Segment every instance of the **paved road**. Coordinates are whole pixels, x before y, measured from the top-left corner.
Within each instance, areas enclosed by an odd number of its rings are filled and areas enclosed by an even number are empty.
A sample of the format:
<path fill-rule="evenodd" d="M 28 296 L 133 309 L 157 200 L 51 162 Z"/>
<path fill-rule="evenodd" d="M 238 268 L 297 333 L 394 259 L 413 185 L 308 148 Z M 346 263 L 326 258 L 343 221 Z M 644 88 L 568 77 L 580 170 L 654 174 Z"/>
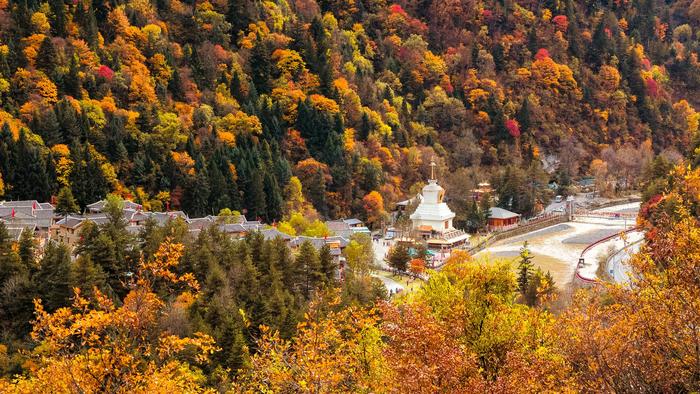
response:
<path fill-rule="evenodd" d="M 376 274 L 372 274 L 372 276 L 377 278 L 381 280 L 384 284 L 387 289 L 388 292 L 392 293 L 396 293 L 399 291 L 403 291 L 405 286 L 396 281 L 390 278 L 382 276 Z"/>
<path fill-rule="evenodd" d="M 606 269 L 615 282 L 628 284 L 630 281 L 630 276 L 631 268 L 627 263 L 633 254 L 638 253 L 642 245 L 643 233 L 633 233 L 630 237 L 632 243 L 627 246 L 615 255 L 608 261 Z"/>

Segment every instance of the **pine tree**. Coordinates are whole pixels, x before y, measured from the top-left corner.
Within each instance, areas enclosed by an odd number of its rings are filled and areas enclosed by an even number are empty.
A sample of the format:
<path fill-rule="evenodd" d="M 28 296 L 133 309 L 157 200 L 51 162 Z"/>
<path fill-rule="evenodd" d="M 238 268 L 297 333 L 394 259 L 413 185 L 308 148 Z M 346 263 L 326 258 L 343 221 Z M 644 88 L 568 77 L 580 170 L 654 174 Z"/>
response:
<path fill-rule="evenodd" d="M 254 169 L 250 175 L 250 178 L 246 186 L 246 190 L 244 195 L 245 205 L 248 211 L 247 217 L 251 218 L 254 220 L 267 216 L 266 207 L 267 209 L 267 198 L 265 194 L 263 177 L 258 169 Z"/>
<path fill-rule="evenodd" d="M 361 120 L 361 124 L 359 130 L 358 136 L 358 140 L 362 141 L 366 141 L 368 137 L 371 132 L 372 128 L 369 117 L 367 113 L 363 113 Z"/>
<path fill-rule="evenodd" d="M 100 200 L 105 197 L 109 189 L 109 185 L 102 171 L 100 161 L 91 153 L 88 145 L 74 144 L 70 150 L 73 163 L 70 175 L 70 182 L 73 194 L 80 207 L 84 207 L 89 204 Z"/>
<path fill-rule="evenodd" d="M 58 194 L 56 205 L 55 212 L 60 215 L 66 215 L 74 213 L 79 213 L 80 209 L 77 202 L 74 197 L 70 188 L 71 187 L 62 187 Z"/>
<path fill-rule="evenodd" d="M 208 207 L 209 207 L 210 190 L 209 178 L 203 156 L 201 154 L 195 164 L 195 173 L 190 181 L 186 191 L 186 200 L 184 205 L 190 215 L 199 216 L 203 216 L 209 213 Z"/>
<path fill-rule="evenodd" d="M 251 67 L 252 81 L 258 93 L 269 93 L 271 88 L 270 79 L 272 68 L 272 63 L 270 57 L 270 51 L 269 46 L 265 40 L 258 39 L 251 51 Z"/>
<path fill-rule="evenodd" d="M 86 40 L 92 49 L 97 49 L 99 42 L 98 43 L 99 33 L 95 13 L 92 0 L 89 3 L 88 9 L 84 17 L 83 26 L 85 33 Z M 78 7 L 82 9 L 82 6 Z"/>
<path fill-rule="evenodd" d="M 39 270 L 34 277 L 34 281 L 45 308 L 49 311 L 53 311 L 68 304 L 71 296 L 70 280 L 71 258 L 67 245 L 50 242 L 45 251 L 44 256 L 41 261 Z"/>
<path fill-rule="evenodd" d="M 479 229 L 485 228 L 488 224 L 488 220 L 490 216 L 491 201 L 491 197 L 488 193 L 484 195 L 483 194 L 479 202 L 480 224 Z"/>
<path fill-rule="evenodd" d="M 218 212 L 222 209 L 232 207 L 231 201 L 228 192 L 228 188 L 227 181 L 222 173 L 221 168 L 225 163 L 225 159 L 222 157 L 220 152 L 216 152 L 212 158 L 208 163 L 207 171 L 210 190 L 209 201 L 209 206 L 212 212 Z"/>
<path fill-rule="evenodd" d="M 51 25 L 53 35 L 59 37 L 63 37 L 67 36 L 66 25 L 66 9 L 65 5 L 64 0 L 49 0 L 49 6 L 53 17 Z"/>
<path fill-rule="evenodd" d="M 596 27 L 592 38 L 592 42 L 589 48 L 588 55 L 588 61 L 596 67 L 598 67 L 607 61 L 607 55 L 610 49 L 610 41 L 608 37 L 606 22 L 607 17 L 603 17 Z"/>
<path fill-rule="evenodd" d="M 63 86 L 65 93 L 78 99 L 80 99 L 82 95 L 82 83 L 79 76 L 79 69 L 78 60 L 75 54 L 70 55 L 69 73 L 65 76 L 63 80 Z"/>
<path fill-rule="evenodd" d="M 336 273 L 337 267 L 333 259 L 329 245 L 324 245 L 319 252 L 320 270 L 323 277 L 323 281 L 327 284 L 331 284 L 335 282 L 336 278 Z"/>
<path fill-rule="evenodd" d="M 573 0 L 567 0 L 566 7 L 566 13 L 568 21 L 567 36 L 569 43 L 569 49 L 572 55 L 580 59 L 583 56 L 584 52 L 583 46 L 581 42 L 581 37 L 577 19 L 576 17 L 577 13 L 574 4 Z"/>
<path fill-rule="evenodd" d="M 12 154 L 15 148 L 15 144 L 13 136 L 8 123 L 3 123 L 0 133 L 0 173 L 3 177 L 4 189 L 4 195 L 11 195 L 12 186 L 15 170 L 15 165 L 13 165 L 13 159 Z"/>
<path fill-rule="evenodd" d="M 529 96 L 525 96 L 522 104 L 516 115 L 516 119 L 518 122 L 520 130 L 523 134 L 528 132 L 531 128 L 530 111 L 530 105 Z"/>
<path fill-rule="evenodd" d="M 313 245 L 309 241 L 305 241 L 301 244 L 297 257 L 296 255 L 295 263 L 298 271 L 299 283 L 301 286 L 301 290 L 306 300 L 310 299 L 316 286 L 321 283 L 322 276 L 321 267 L 318 254 Z"/>
<path fill-rule="evenodd" d="M 36 133 L 41 136 L 44 143 L 47 147 L 62 143 L 62 136 L 60 128 L 61 128 L 55 111 L 51 108 L 42 109 L 36 110 L 30 128 Z"/>
<path fill-rule="evenodd" d="M 518 263 L 518 288 L 522 296 L 526 297 L 533 274 L 533 265 L 532 261 L 533 257 L 529 250 L 527 241 L 526 241 L 520 251 L 520 259 Z"/>
<path fill-rule="evenodd" d="M 15 168 L 14 178 L 12 183 L 13 187 L 11 197 L 18 199 L 27 199 L 48 200 L 50 193 L 49 180 L 46 171 L 46 164 L 38 148 L 31 145 L 27 138 L 26 131 L 22 129 L 13 153 L 13 164 Z"/>
<path fill-rule="evenodd" d="M 19 256 L 13 249 L 11 240 L 4 221 L 0 221 L 0 286 L 4 285 L 7 280 L 14 276 L 20 276 L 28 274 L 27 267 L 23 265 Z"/>
<path fill-rule="evenodd" d="M 31 325 L 34 309 L 32 300 L 36 297 L 35 288 L 30 281 L 29 268 L 21 262 L 21 258 L 15 250 L 4 223 L 0 220 L 0 287 L 3 291 L 0 301 L 0 328 L 7 339 L 24 339 L 31 330 Z"/>
<path fill-rule="evenodd" d="M 75 140 L 81 140 L 82 138 L 78 117 L 75 110 L 68 99 L 64 98 L 55 105 L 56 117 L 60 126 L 60 130 L 62 131 L 63 141 L 72 142 Z"/>
<path fill-rule="evenodd" d="M 94 289 L 96 288 L 102 291 L 106 291 L 106 275 L 100 266 L 94 263 L 89 255 L 80 256 L 71 267 L 69 278 L 70 288 L 80 288 L 83 294 L 87 295 L 92 294 Z"/>
<path fill-rule="evenodd" d="M 281 192 L 277 182 L 272 174 L 267 169 L 264 175 L 263 184 L 263 188 L 266 198 L 266 210 L 265 220 L 269 223 L 282 219 L 283 204 L 283 200 Z"/>
<path fill-rule="evenodd" d="M 240 102 L 246 102 L 244 95 L 242 91 L 242 86 L 240 76 L 238 71 L 234 71 L 229 86 L 229 90 L 230 94 Z"/>
<path fill-rule="evenodd" d="M 388 265 L 400 272 L 405 272 L 407 269 L 408 263 L 411 257 L 409 251 L 408 246 L 402 243 L 399 243 L 392 248 L 389 253 L 387 261 Z"/>
<path fill-rule="evenodd" d="M 54 78 L 56 74 L 57 60 L 57 54 L 53 43 L 51 38 L 47 36 L 42 41 L 38 50 L 36 58 L 35 63 L 37 69 L 45 72 L 49 77 Z"/>
<path fill-rule="evenodd" d="M 36 241 L 34 237 L 34 232 L 27 228 L 26 228 L 21 232 L 18 248 L 18 253 L 21 262 L 26 268 L 30 273 L 36 269 Z"/>

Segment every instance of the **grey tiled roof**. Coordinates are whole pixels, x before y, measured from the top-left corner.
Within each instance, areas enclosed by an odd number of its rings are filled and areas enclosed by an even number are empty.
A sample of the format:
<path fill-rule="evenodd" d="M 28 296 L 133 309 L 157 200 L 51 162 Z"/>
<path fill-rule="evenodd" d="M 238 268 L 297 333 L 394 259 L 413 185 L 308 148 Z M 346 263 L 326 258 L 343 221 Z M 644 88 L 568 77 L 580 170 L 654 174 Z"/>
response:
<path fill-rule="evenodd" d="M 521 216 L 522 215 L 507 210 L 499 207 L 493 207 L 489 209 L 490 214 L 489 218 L 501 219 L 505 219 L 517 217 Z"/>
<path fill-rule="evenodd" d="M 55 223 L 57 224 L 57 225 L 68 228 L 76 228 L 85 221 L 85 218 L 79 217 L 75 217 L 69 215 Z"/>
<path fill-rule="evenodd" d="M 93 212 L 101 212 L 106 205 L 107 201 L 105 200 L 101 200 L 96 202 L 95 202 L 86 206 L 87 210 Z M 123 209 L 139 210 L 143 209 L 142 205 L 133 202 L 129 200 L 123 200 Z"/>
<path fill-rule="evenodd" d="M 341 248 L 346 247 L 349 242 L 346 238 L 338 236 L 331 236 L 324 238 L 313 237 L 303 236 L 298 236 L 291 241 L 291 243 L 294 247 L 299 246 L 306 241 L 309 241 L 316 249 L 320 249 L 322 247 L 327 243 L 335 242 L 339 242 Z"/>
<path fill-rule="evenodd" d="M 263 236 L 265 240 L 272 240 L 278 238 L 280 238 L 286 241 L 290 240 L 293 238 L 287 234 L 281 232 L 275 228 L 270 228 L 272 229 L 267 229 L 260 231 Z"/>

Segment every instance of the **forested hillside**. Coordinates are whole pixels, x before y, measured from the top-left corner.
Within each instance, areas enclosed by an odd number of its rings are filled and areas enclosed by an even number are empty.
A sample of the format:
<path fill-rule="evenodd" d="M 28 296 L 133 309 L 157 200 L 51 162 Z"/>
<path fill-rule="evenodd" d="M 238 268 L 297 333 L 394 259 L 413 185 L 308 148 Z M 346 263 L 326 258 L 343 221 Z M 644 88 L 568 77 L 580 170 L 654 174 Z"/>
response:
<path fill-rule="evenodd" d="M 134 199 L 153 211 L 179 208 L 194 216 L 231 208 L 270 222 L 282 219 L 289 178 L 298 176 L 304 194 L 322 217 L 359 215 L 371 222 L 379 209 L 406 197 L 429 173 L 428 162 L 434 157 L 456 196 L 482 177 L 514 190 L 532 178 L 547 182 L 540 159 L 561 183 L 592 171 L 640 173 L 635 155 L 689 150 L 698 125 L 699 86 L 700 1 L 539 1 L 405 0 L 392 3 L 382 0 L 180 1 L 0 0 L 0 193 L 7 199 L 46 199 L 68 188 L 82 207 L 112 192 Z M 530 192 L 526 201 L 516 201 L 513 210 L 532 213 L 539 197 Z"/>

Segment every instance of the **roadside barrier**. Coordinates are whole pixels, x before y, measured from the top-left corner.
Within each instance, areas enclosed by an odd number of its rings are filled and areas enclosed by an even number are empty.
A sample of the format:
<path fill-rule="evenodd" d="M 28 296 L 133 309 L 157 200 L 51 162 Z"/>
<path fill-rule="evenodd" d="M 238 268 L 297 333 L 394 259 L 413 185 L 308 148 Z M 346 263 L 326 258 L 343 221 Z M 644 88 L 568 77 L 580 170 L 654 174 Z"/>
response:
<path fill-rule="evenodd" d="M 618 233 L 613 234 L 600 239 L 590 244 L 584 248 L 580 255 L 579 260 L 576 267 L 574 275 L 574 281 L 578 280 L 584 284 L 590 285 L 598 283 L 598 279 L 585 278 L 579 273 L 579 269 L 585 261 L 585 254 L 594 247 L 620 236 L 620 234 L 625 234 L 639 230 L 639 227 L 632 227 L 632 228 L 624 230 Z"/>

